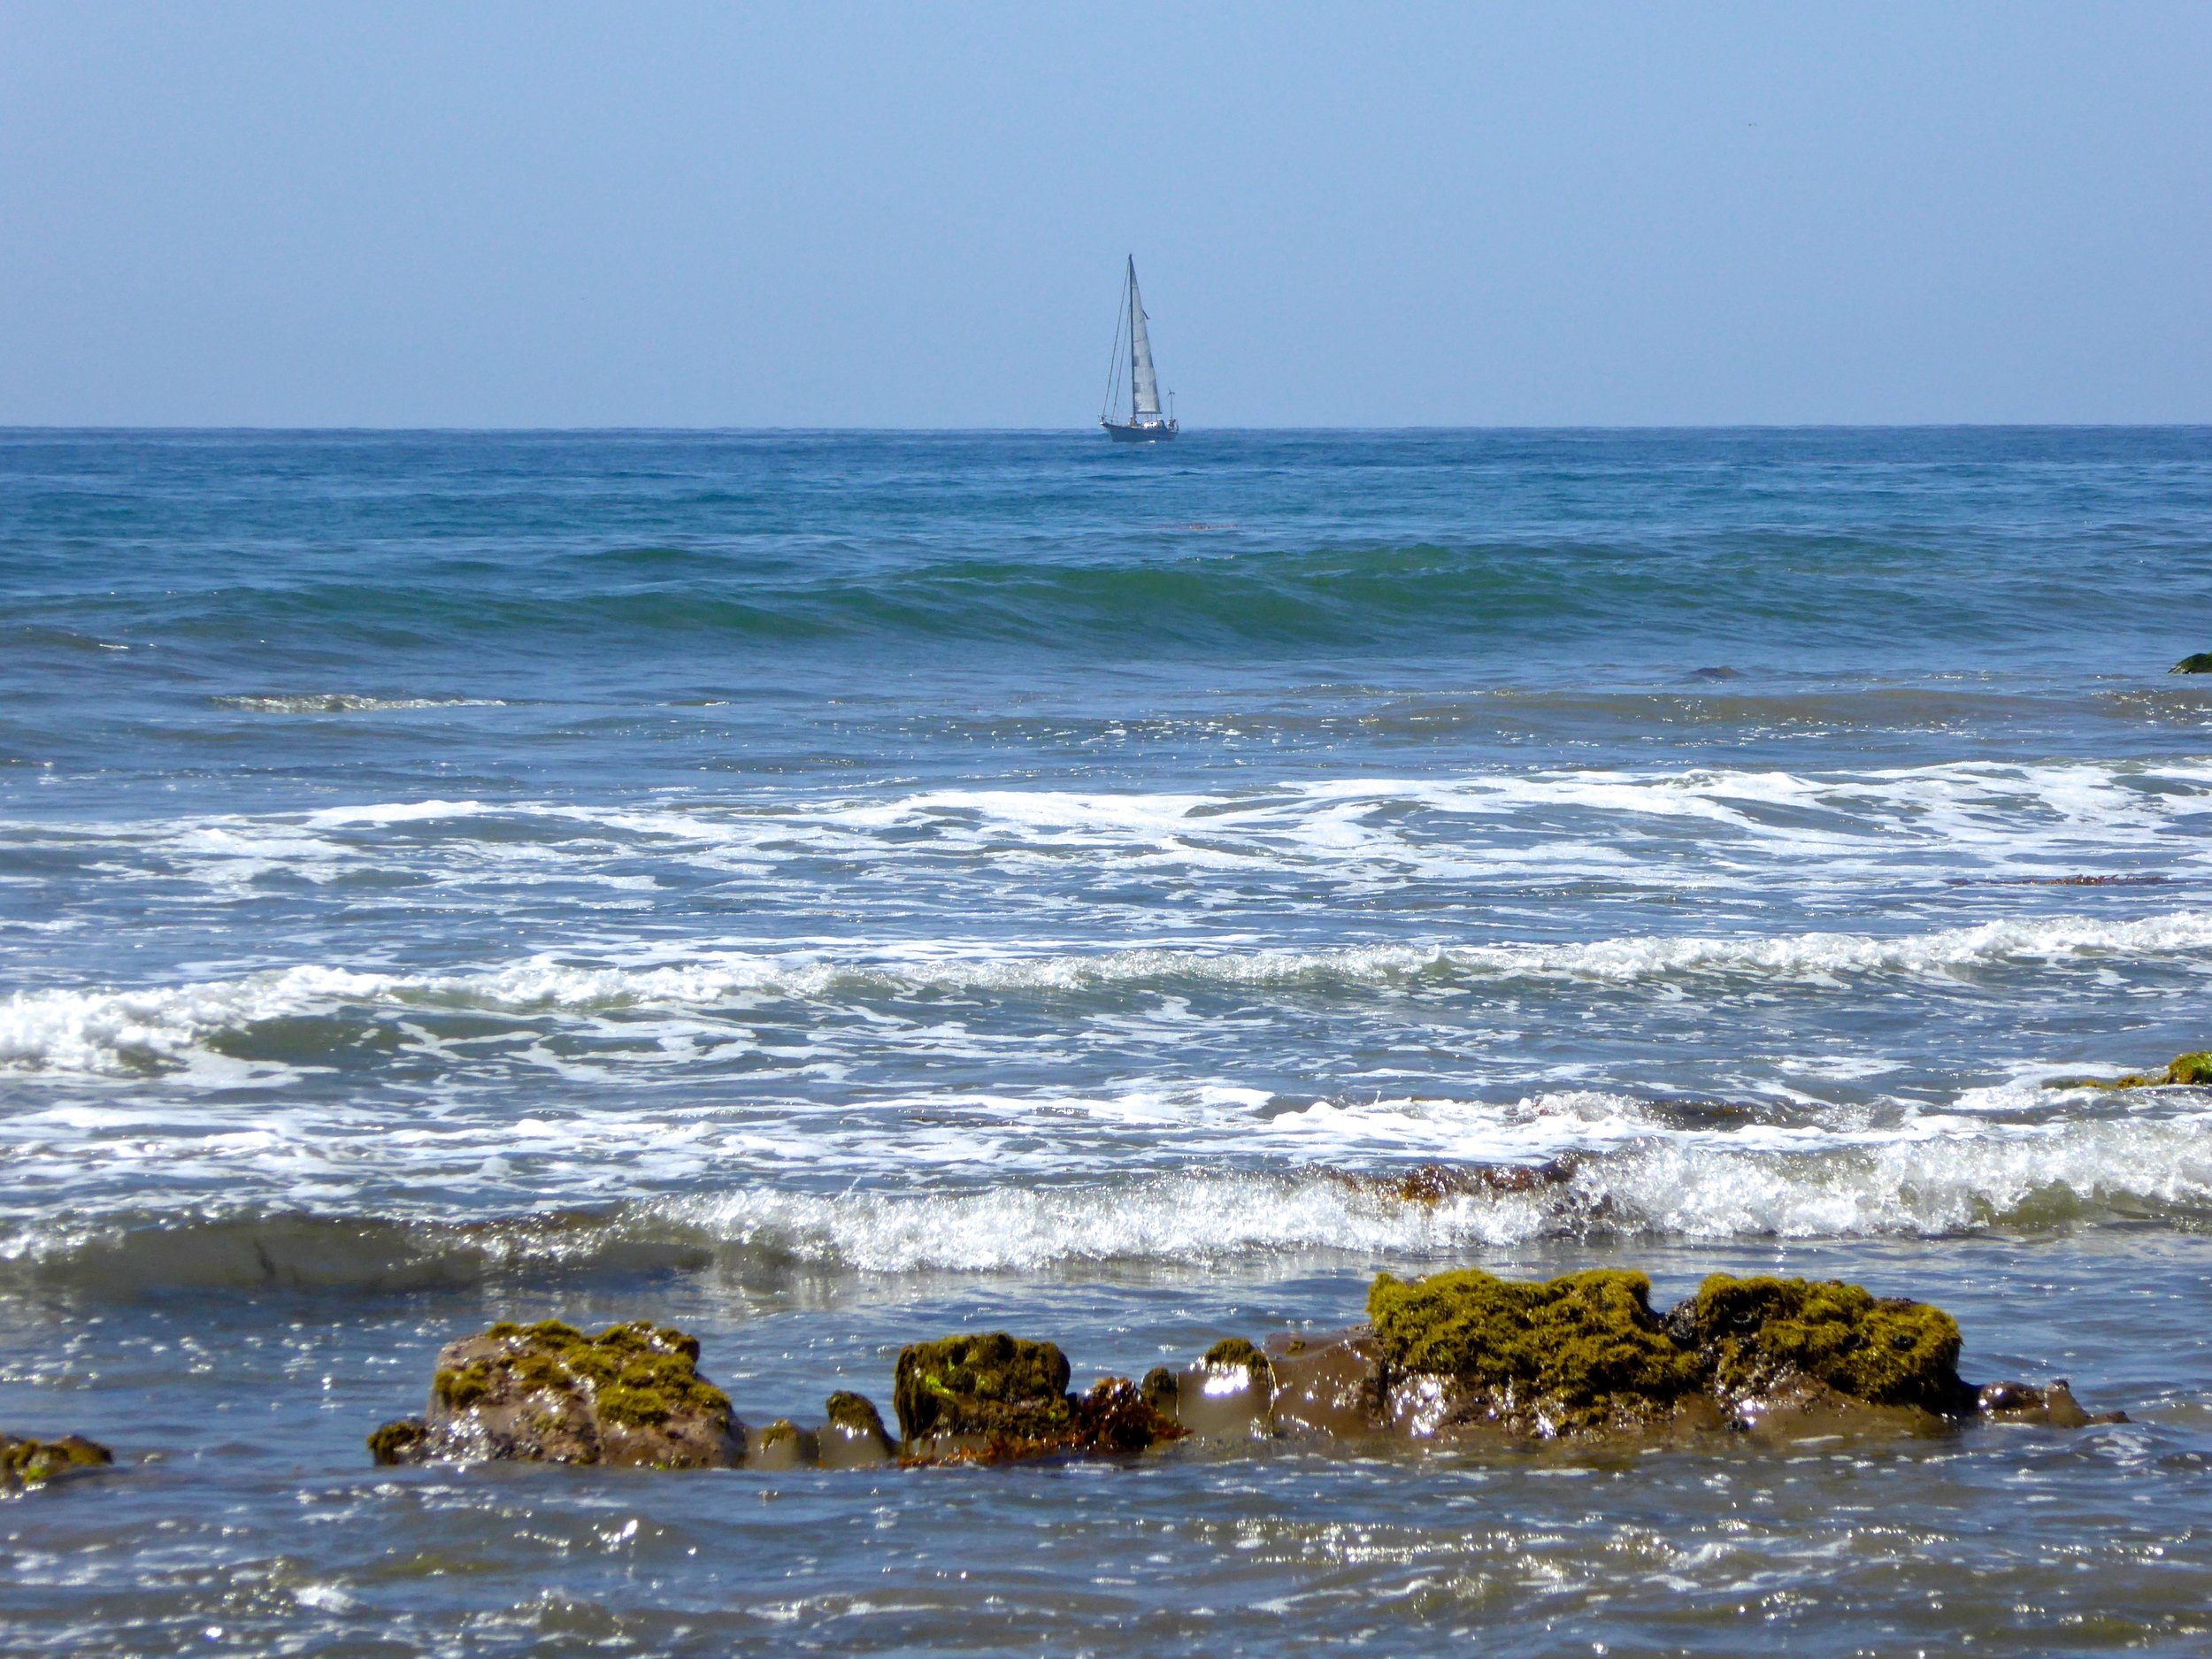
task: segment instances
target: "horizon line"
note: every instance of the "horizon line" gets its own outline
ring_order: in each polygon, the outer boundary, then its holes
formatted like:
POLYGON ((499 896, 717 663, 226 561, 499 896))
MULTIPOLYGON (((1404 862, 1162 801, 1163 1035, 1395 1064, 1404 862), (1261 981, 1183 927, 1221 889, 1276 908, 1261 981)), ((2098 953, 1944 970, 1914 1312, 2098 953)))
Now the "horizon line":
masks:
MULTIPOLYGON (((0 434, 186 434, 534 435, 634 434, 799 436, 1071 436, 1094 434, 1098 426, 951 426, 542 425, 312 425, 242 423, 0 423, 0 434)), ((1647 423, 1536 423, 1358 425, 1355 426, 1236 425, 1182 428, 1181 436, 1251 434, 1348 435, 1540 433, 1544 434, 1782 433, 1924 431, 1996 432, 2073 431, 2188 431, 2212 428, 2210 418, 2184 420, 1970 420, 1647 423)))

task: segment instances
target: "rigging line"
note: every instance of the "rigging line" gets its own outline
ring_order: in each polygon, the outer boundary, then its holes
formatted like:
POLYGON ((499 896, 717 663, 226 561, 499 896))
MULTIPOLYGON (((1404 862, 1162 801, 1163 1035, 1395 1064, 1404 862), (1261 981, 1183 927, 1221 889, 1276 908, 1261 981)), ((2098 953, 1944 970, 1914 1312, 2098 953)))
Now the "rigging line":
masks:
POLYGON ((1110 352, 1110 375, 1101 414, 1102 422, 1110 419, 1120 383, 1120 365, 1126 316, 1129 282, 1125 273, 1124 287, 1118 300, 1116 329, 1110 352))

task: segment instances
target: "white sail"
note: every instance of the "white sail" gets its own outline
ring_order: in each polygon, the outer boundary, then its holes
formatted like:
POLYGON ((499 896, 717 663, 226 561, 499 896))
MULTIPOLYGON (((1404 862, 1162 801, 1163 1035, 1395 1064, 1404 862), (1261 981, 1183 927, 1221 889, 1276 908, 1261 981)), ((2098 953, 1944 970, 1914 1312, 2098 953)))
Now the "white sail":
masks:
POLYGON ((1158 388, 1147 326, 1132 257, 1128 265, 1129 326, 1132 356, 1133 424, 1148 425, 1158 422, 1161 413, 1158 388))

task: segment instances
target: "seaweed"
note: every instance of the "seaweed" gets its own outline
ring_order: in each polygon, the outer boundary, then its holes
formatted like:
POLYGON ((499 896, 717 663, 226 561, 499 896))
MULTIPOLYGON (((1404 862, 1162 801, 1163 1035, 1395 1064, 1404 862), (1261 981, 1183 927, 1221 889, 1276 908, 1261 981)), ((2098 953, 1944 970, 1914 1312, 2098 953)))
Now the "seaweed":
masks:
POLYGON ((1715 1386, 1724 1394, 1757 1394, 1798 1373, 1856 1399, 1884 1405, 1912 1405, 1955 1413, 1967 1390, 1955 1371, 1962 1338, 1953 1317, 1928 1304, 1901 1299, 1878 1299, 1861 1286, 1842 1282, 1715 1274, 1705 1280, 1687 1310, 1687 1322, 1712 1367, 1715 1386))
POLYGON ((903 1439, 910 1441, 935 1435, 977 1434, 1037 1438, 1064 1428, 1069 1419, 1066 1390, 1071 1372, 1066 1358, 1056 1344, 1019 1340, 1002 1332, 957 1336, 908 1346, 899 1354, 895 1372, 894 1402, 903 1439))
POLYGON ((1704 1369, 1697 1355, 1674 1341, 1649 1307, 1649 1280, 1640 1273, 1599 1269, 1534 1283, 1503 1280, 1471 1268, 1405 1283, 1386 1273, 1377 1277, 1367 1300, 1376 1345, 1386 1368, 1402 1373, 1446 1374, 1474 1387, 1497 1391, 1523 1407, 1540 1403, 1568 1417, 1599 1415, 1614 1403, 1664 1403, 1700 1387, 1704 1369))

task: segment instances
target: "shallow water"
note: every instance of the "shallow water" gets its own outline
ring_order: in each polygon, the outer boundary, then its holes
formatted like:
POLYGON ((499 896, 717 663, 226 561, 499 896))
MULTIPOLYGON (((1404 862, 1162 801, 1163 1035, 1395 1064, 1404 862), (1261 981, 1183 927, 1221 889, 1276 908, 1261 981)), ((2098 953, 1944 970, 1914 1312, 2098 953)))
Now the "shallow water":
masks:
POLYGON ((1080 435, 0 435, 0 1429, 94 1433, 130 1468, 0 1508, 10 1645, 27 1651, 1293 1651, 1325 1646, 1547 1653, 2200 1652, 2212 1643, 2212 1400, 2206 1381, 2212 1094, 2051 1087, 2204 1047, 2212 939, 2212 691, 2163 670, 2212 640, 2212 432, 1192 434, 1170 450, 1111 451, 1080 435), (370 1469, 361 1436, 419 1403, 437 1344, 500 1316, 678 1319, 756 1425, 856 1386, 884 1403, 902 1340, 986 1325, 1060 1340, 1082 1377, 1190 1356, 1219 1335, 1356 1320, 1371 1273, 1473 1263, 1518 1273, 1636 1264, 1670 1301, 1717 1267, 1841 1274, 1957 1312, 1971 1378, 2061 1376, 2131 1425, 1632 1455, 1319 1457, 1297 1447, 1180 1448, 1134 1468, 685 1476, 370 1469), (1570 1157, 1571 1178, 1534 1190, 1403 1202, 1340 1173, 1570 1157))

